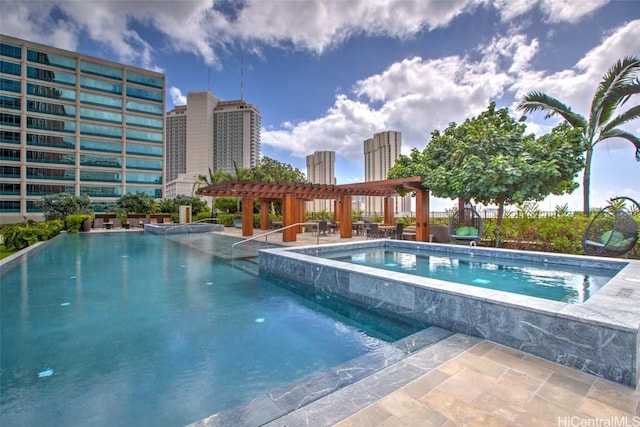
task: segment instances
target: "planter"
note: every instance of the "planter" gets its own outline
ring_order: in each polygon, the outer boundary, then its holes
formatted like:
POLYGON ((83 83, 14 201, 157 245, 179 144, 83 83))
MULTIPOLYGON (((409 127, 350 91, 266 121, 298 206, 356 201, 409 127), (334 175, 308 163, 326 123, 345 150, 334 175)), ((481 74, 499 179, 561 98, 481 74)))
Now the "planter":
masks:
POLYGON ((91 230, 91 226, 92 222, 91 219, 86 218, 82 220, 81 231, 84 232, 90 232, 91 230))

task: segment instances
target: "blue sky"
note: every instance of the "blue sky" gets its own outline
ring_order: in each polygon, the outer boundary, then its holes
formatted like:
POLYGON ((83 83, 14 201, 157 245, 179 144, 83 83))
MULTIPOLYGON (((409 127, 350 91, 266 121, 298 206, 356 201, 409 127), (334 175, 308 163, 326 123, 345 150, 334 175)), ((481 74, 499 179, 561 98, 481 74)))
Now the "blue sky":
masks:
MULTIPOLYGON (((240 98, 241 67, 244 99, 260 108, 262 116, 262 153, 306 171, 305 156, 317 150, 335 150, 337 183, 363 181, 363 141, 379 131, 397 130, 403 133, 403 151, 425 147, 432 131, 480 114, 492 100, 516 113, 513 105, 529 90, 540 90, 558 98, 585 116, 599 80, 614 62, 627 55, 640 55, 640 1, 572 0, 331 0, 247 0, 243 1, 183 0, 42 1, 0 0, 0 26, 2 33, 74 51, 164 72, 167 77, 167 109, 185 102, 188 91, 208 90, 226 100, 240 98)), ((603 206, 610 197, 625 195, 640 200, 640 163, 636 162, 631 144, 614 140, 600 145, 593 158, 591 206, 603 206)), ((572 210, 582 209, 581 189, 565 197, 550 197, 538 205, 545 211, 567 202, 572 210)), ((526 121, 531 132, 546 133, 558 120, 544 120, 543 115, 533 115, 526 121)), ((454 206, 451 200, 432 200, 432 210, 454 206)), ((640 135, 640 120, 625 129, 640 135)), ((628 106, 639 104, 637 97, 628 106)))

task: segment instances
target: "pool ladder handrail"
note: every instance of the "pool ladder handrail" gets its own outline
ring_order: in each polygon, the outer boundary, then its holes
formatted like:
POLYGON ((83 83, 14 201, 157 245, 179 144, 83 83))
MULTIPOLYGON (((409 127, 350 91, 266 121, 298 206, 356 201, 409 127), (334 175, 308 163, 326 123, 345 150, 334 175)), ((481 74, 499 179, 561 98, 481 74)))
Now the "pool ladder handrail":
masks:
POLYGON ((249 241, 256 240, 260 238, 265 237, 265 244, 269 245, 268 244, 268 235, 276 233, 281 232, 286 229, 302 226, 310 225, 316 227, 317 244, 319 244, 319 223, 315 222, 302 222, 288 225, 280 228, 268 231, 259 235, 249 237, 245 239, 235 243, 231 244, 231 261, 232 267, 234 260, 233 249, 238 245, 249 241))

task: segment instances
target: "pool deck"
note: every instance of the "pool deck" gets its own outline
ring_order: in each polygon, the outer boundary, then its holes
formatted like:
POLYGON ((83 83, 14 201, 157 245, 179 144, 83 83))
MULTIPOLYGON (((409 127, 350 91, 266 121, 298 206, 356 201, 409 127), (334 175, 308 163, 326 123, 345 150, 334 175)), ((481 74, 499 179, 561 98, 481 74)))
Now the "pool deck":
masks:
MULTIPOLYGON (((267 424, 271 426, 414 426, 434 426, 476 425, 514 426, 640 425, 640 387, 635 389, 563 366, 493 342, 461 334, 457 334, 420 351, 401 362, 307 405, 267 424)), ((296 242, 283 243, 286 247, 316 244, 318 238, 312 233, 301 233, 296 242)), ((341 239, 338 234, 319 237, 319 244, 364 240, 364 236, 355 236, 351 239, 341 239)), ((220 425, 216 415, 200 421, 196 425, 220 425)), ((241 237, 241 229, 227 228, 222 234, 241 237)), ((269 236, 269 242, 283 245, 279 232, 269 236)), ((241 422, 237 425, 252 425, 241 422)))

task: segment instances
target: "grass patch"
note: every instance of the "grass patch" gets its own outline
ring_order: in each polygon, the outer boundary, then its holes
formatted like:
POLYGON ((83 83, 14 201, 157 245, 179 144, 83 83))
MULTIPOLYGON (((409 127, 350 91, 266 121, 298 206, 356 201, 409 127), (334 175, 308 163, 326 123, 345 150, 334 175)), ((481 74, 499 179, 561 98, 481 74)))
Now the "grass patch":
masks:
POLYGON ((4 244, 0 244, 0 259, 2 259, 11 255, 18 251, 8 251, 5 246, 4 244))

